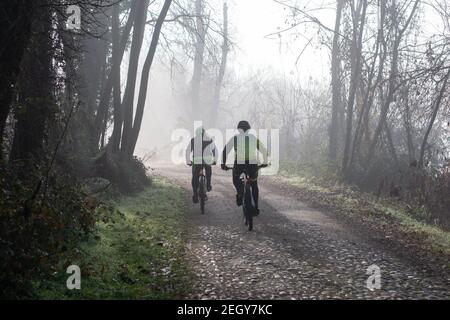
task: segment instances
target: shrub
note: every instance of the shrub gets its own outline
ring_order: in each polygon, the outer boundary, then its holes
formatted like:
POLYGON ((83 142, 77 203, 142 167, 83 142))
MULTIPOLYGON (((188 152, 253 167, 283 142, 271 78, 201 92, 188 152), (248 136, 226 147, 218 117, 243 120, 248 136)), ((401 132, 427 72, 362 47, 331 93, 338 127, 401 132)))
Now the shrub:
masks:
POLYGON ((126 193, 138 193, 151 184, 151 180, 147 175, 147 169, 141 160, 135 157, 131 159, 121 159, 119 155, 115 155, 108 152, 105 152, 96 160, 97 174, 101 177, 109 180, 118 186, 121 192, 126 193))
POLYGON ((41 177, 39 167, 33 172, 28 171, 25 177, 18 177, 17 173, 24 168, 2 168, 0 172, 0 283, 1 289, 0 298, 5 299, 28 298, 33 296, 30 290, 30 280, 43 272, 47 273, 58 260, 61 253, 68 249, 70 245, 88 234, 95 224, 95 218, 93 210, 86 207, 84 195, 80 192, 80 188, 71 176, 59 174, 51 176, 45 185, 41 185, 37 193, 36 189, 41 177))

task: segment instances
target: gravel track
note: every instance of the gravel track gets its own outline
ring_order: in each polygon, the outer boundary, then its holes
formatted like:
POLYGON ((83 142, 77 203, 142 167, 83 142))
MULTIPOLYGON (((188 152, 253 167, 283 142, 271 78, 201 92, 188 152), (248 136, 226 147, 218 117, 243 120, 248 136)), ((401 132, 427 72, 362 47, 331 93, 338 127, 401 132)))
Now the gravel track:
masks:
MULTIPOLYGON (((450 299, 450 275, 433 273, 425 265, 412 265, 390 250, 371 241, 359 231, 341 222, 332 214, 311 209, 269 177, 260 177, 260 203, 261 215, 255 219, 254 231, 248 232, 244 226, 242 210, 235 205, 235 194, 231 179, 231 173, 223 173, 217 166, 213 172, 213 188, 206 206, 206 214, 202 216, 198 205, 192 205, 192 209, 188 214, 187 250, 189 262, 195 276, 193 293, 186 298, 195 299, 450 299), (367 268, 375 264, 381 268, 381 289, 372 291, 367 288, 367 268)), ((187 167, 160 167, 155 168, 156 173, 164 176, 187 190, 190 199, 190 184, 191 170, 187 167)))

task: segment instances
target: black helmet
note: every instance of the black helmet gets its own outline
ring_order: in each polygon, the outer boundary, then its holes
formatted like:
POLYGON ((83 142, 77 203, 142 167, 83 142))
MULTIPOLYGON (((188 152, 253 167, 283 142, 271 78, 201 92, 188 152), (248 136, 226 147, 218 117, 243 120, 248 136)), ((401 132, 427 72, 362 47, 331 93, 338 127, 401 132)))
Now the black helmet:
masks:
POLYGON ((245 132, 251 129, 251 128, 250 124, 246 121, 240 121, 237 128, 240 129, 241 129, 245 132))

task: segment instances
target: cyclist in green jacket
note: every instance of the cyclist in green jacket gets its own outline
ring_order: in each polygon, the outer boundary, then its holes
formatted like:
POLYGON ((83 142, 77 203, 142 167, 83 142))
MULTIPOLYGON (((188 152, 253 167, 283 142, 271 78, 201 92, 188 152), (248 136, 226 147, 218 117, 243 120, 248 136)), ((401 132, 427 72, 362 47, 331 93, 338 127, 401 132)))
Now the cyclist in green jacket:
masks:
POLYGON ((248 133, 252 126, 246 121, 240 121, 238 125, 239 134, 235 136, 228 142, 223 151, 221 168, 224 170, 230 169, 226 166, 227 156, 234 149, 235 157, 233 171, 233 183, 237 192, 236 199, 237 206, 241 206, 243 202, 243 185, 240 177, 244 172, 249 175, 253 198, 257 215, 259 212, 258 204, 259 194, 259 190, 257 182, 258 176, 258 153, 263 154, 263 167, 268 165, 268 155, 267 150, 263 144, 252 134, 248 133))

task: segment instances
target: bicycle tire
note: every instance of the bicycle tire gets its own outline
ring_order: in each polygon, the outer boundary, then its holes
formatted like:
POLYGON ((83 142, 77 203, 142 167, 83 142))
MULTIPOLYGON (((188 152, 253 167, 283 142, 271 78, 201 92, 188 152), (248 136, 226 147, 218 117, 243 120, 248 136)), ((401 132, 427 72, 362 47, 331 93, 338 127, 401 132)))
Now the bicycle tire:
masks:
POLYGON ((200 177, 199 190, 200 203, 201 213, 204 214, 205 214, 206 192, 206 178, 203 176, 200 177))
POLYGON ((203 199, 201 199, 200 203, 201 213, 202 215, 205 214, 205 200, 203 199))
POLYGON ((243 208, 246 226, 248 226, 248 230, 251 231, 253 230, 253 213, 252 196, 251 192, 250 187, 246 187, 244 190, 244 199, 243 208))

